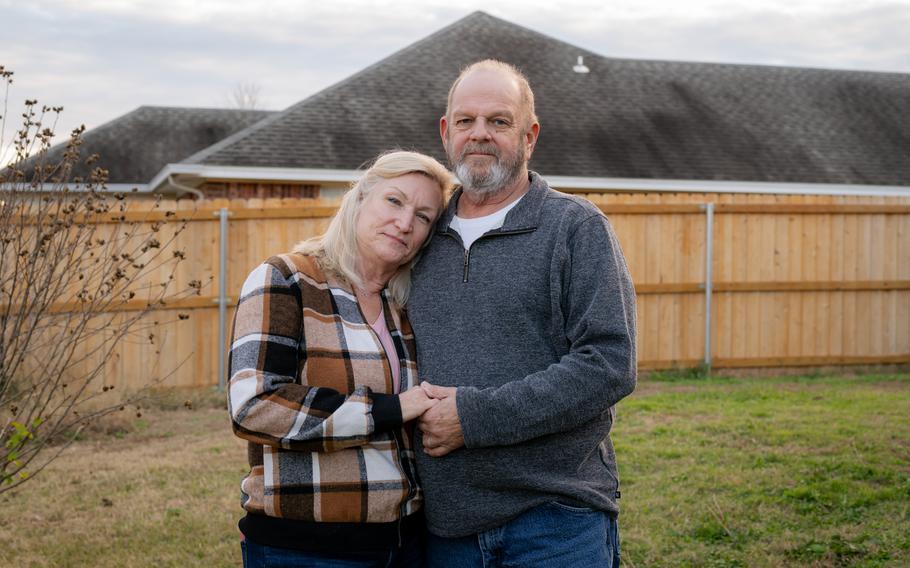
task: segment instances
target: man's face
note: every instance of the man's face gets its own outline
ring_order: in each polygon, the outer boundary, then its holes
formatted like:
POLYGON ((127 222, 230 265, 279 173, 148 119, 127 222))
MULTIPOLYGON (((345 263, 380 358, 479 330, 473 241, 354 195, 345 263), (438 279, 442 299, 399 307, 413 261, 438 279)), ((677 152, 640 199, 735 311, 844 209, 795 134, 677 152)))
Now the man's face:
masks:
POLYGON ((440 120, 441 133, 448 158, 465 191, 480 196, 495 194, 514 181, 526 170, 527 162, 537 137, 537 124, 527 126, 527 118, 521 106, 521 96, 517 81, 506 73, 490 70, 478 70, 463 78, 453 94, 450 115, 440 120))

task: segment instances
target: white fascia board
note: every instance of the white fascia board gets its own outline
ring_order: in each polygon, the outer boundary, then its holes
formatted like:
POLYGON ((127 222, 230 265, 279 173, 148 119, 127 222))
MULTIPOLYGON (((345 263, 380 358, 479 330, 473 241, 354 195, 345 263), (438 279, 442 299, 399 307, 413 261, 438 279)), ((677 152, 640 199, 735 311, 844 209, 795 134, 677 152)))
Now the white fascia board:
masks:
POLYGON ((356 181, 362 175, 363 171, 299 168, 274 168, 270 167, 250 168, 231 166, 204 166, 204 171, 199 175, 208 179, 245 179, 267 181, 303 181, 326 182, 349 182, 356 181))
MULTIPOLYGON (((166 184, 169 176, 183 176, 199 178, 200 181, 207 180, 241 180, 299 182, 342 182, 347 183, 357 180, 363 173, 356 170, 340 170, 301 168, 245 167, 196 164, 177 164, 167 164, 148 185, 158 191, 162 185, 166 184)), ((184 177, 183 182, 189 181, 184 177)))
MULTIPOLYGON (((626 191, 633 192, 730 193, 820 195, 887 196, 910 197, 910 186, 853 185, 843 184, 691 180, 551 176, 543 175, 550 185, 558 189, 588 190, 594 192, 626 191)), ((216 179, 299 182, 353 182, 362 175, 362 171, 303 168, 250 167, 176 163, 165 166, 148 185, 150 191, 159 191, 162 185, 166 184, 170 175, 183 176, 182 183, 190 182, 189 178, 197 178, 201 181, 216 179)))
POLYGON ((636 192, 722 193, 780 194, 817 195, 884 196, 910 197, 910 186, 851 185, 840 184, 766 182, 727 181, 707 180, 684 180, 574 177, 562 176, 543 176, 552 187, 559 189, 580 189, 595 192, 623 191, 636 192))
POLYGON ((197 172, 201 171, 202 166, 191 164, 167 164, 148 184, 151 191, 159 191, 161 186, 166 183, 171 175, 197 175, 197 172))

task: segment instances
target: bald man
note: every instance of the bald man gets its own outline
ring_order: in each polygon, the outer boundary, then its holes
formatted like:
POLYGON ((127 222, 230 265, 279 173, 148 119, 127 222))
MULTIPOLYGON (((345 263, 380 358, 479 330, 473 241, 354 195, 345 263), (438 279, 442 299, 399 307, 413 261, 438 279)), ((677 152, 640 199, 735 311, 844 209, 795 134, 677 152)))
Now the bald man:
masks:
POLYGON ((588 201, 554 191, 527 166, 540 132, 532 91, 524 75, 508 64, 487 59, 467 67, 451 86, 445 115, 440 120, 440 133, 452 167, 461 182, 415 272, 409 311, 417 342, 418 366, 425 390, 440 401, 420 418, 417 440, 418 470, 425 492, 428 530, 428 565, 434 568, 480 566, 619 566, 618 510, 619 480, 610 433, 614 404, 632 392, 636 384, 635 295, 620 246, 606 217, 588 201))

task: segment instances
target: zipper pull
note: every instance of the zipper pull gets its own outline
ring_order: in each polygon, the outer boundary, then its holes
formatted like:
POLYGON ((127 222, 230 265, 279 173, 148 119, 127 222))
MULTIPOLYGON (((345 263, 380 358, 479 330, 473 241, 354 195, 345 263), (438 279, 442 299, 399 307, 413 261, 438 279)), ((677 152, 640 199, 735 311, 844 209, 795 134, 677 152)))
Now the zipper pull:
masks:
POLYGON ((464 255, 463 281, 463 283, 468 283, 469 254, 469 249, 466 249, 464 255))

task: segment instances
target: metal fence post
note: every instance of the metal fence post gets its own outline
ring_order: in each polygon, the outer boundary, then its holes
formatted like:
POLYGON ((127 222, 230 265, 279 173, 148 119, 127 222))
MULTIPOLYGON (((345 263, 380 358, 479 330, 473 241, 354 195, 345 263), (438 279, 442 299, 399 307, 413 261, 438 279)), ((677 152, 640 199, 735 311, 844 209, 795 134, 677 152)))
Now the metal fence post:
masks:
POLYGON ((705 270, 705 281, 704 285, 705 293, 705 339, 704 364, 707 370, 710 370, 712 359, 712 349, 711 345, 712 327, 712 300, 713 278, 712 270, 713 268, 713 231, 714 203, 707 203, 705 206, 706 217, 705 270))
POLYGON ((227 251, 228 229, 228 220, 230 213, 227 208, 221 208, 215 214, 219 219, 219 289, 217 301, 219 312, 218 349, 218 390, 223 391, 225 387, 226 377, 226 361, 227 357, 226 342, 226 316, 228 300, 227 293, 227 251))

